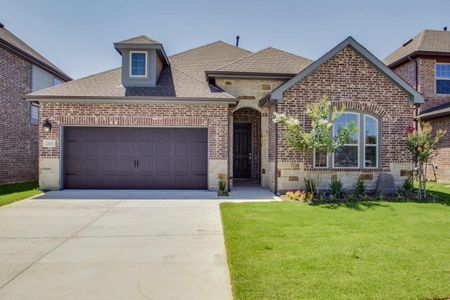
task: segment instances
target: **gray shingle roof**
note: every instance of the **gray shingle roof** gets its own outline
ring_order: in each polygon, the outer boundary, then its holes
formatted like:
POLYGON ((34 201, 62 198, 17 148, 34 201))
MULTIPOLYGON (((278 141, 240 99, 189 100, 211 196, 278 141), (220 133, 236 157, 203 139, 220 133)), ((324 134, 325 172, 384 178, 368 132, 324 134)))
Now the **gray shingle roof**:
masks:
POLYGON ((173 66, 166 66, 161 74, 156 87, 142 88, 126 88, 121 85, 121 67, 72 81, 57 86, 31 93, 27 98, 42 98, 46 96, 59 97, 74 97, 78 96, 85 97, 104 97, 119 98, 127 96, 152 97, 170 97, 193 98, 233 99, 234 97, 216 87, 210 85, 205 81, 200 81, 192 77, 173 66))
POLYGON ((383 61, 388 66, 393 64, 414 53, 419 52, 445 52, 450 53, 450 32, 445 31, 431 30, 424 30, 405 43, 405 44, 386 57, 383 61))
POLYGON ((286 52, 275 48, 270 47, 249 55, 241 59, 215 69, 214 71, 238 72, 261 73, 271 73, 294 74, 298 73, 312 63, 312 60, 286 52))
POLYGON ((209 44, 183 52, 173 55, 169 57, 170 62, 176 66, 177 68, 199 80, 205 81, 205 70, 214 70, 222 66, 245 57, 253 53, 247 50, 233 46, 222 41, 217 41, 217 42, 209 44))
POLYGON ((0 28, 0 44, 4 44, 8 47, 30 60, 34 61, 39 64, 41 64, 54 74, 67 80, 71 80, 72 79, 55 65, 16 36, 5 28, 0 28))
POLYGON ((144 35, 139 35, 141 36, 138 36, 121 41, 117 42, 117 44, 138 44, 151 45, 158 44, 160 45, 161 43, 148 37, 144 35))

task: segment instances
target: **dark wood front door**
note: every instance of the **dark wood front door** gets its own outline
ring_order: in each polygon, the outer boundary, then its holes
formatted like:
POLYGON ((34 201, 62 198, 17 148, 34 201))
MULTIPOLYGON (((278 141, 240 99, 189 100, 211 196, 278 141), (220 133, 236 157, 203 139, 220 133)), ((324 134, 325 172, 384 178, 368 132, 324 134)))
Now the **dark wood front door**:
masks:
POLYGON ((239 179, 247 179, 251 178, 251 124, 244 123, 242 124, 236 123, 238 124, 234 124, 233 135, 233 177, 239 179))
POLYGON ((64 188, 104 189, 207 189, 207 129, 203 128, 133 128, 67 127, 64 131, 64 188))

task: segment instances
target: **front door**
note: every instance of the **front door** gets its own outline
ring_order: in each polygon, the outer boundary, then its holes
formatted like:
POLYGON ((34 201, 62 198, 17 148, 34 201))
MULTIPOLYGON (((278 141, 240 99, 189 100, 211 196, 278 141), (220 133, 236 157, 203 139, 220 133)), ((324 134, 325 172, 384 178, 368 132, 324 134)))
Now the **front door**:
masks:
POLYGON ((233 135, 233 177, 239 179, 250 179, 251 177, 251 124, 246 123, 238 124, 234 124, 233 135))

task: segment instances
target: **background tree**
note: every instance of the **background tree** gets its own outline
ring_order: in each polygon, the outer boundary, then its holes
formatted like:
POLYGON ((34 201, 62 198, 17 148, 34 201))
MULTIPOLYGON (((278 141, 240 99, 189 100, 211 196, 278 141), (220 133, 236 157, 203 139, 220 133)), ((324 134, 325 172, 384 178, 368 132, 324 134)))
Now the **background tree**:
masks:
POLYGON ((416 130, 413 126, 407 126, 407 132, 406 143, 408 149, 412 154, 416 172, 416 177, 418 181, 418 196, 421 200, 427 197, 427 164, 432 159, 435 154, 436 145, 446 133, 446 131, 441 129, 433 132, 432 127, 428 122, 420 122, 420 129, 416 130))
MULTIPOLYGON (((311 127, 306 130, 301 124, 299 119, 283 114, 275 114, 274 122, 285 127, 285 137, 290 147, 297 151, 302 153, 304 158, 307 152, 317 151, 315 153, 322 153, 328 155, 336 151, 336 149, 349 142, 351 137, 358 131, 353 121, 345 126, 341 127, 333 134, 333 127, 340 114, 345 111, 345 106, 339 109, 329 103, 325 95, 319 102, 307 107, 306 115, 311 121, 311 127)), ((316 195, 320 188, 320 176, 319 174, 316 186, 316 195)))

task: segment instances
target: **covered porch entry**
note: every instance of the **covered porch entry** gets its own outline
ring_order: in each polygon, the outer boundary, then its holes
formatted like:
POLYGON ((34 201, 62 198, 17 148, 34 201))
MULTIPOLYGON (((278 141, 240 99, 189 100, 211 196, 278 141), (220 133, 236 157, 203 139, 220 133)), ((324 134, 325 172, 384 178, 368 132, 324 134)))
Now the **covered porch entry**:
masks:
POLYGON ((245 186, 260 186, 267 187, 266 183, 268 151, 267 139, 268 121, 267 114, 258 109, 249 107, 240 107, 231 111, 230 116, 230 165, 229 169, 230 175, 230 187, 245 186))

